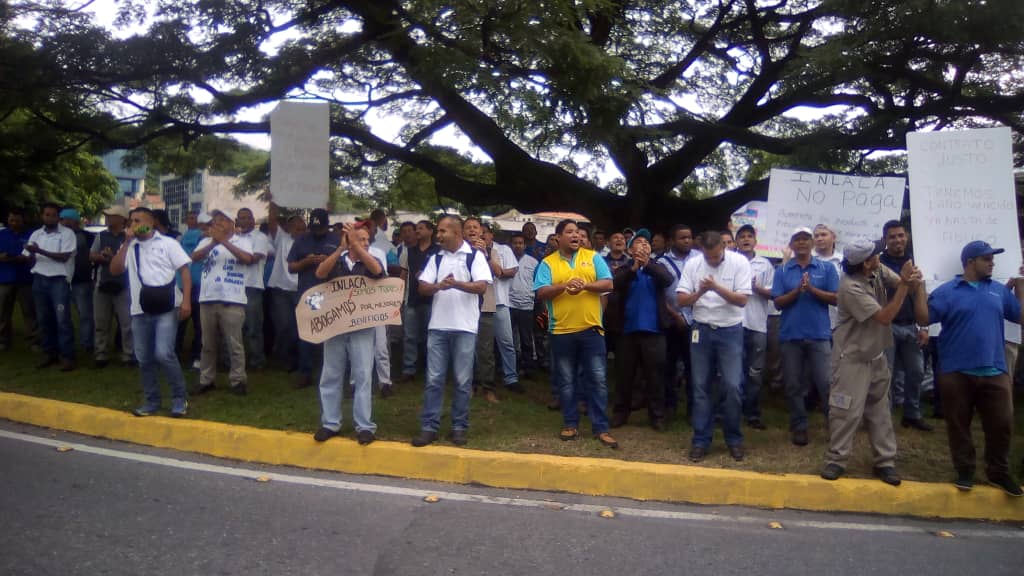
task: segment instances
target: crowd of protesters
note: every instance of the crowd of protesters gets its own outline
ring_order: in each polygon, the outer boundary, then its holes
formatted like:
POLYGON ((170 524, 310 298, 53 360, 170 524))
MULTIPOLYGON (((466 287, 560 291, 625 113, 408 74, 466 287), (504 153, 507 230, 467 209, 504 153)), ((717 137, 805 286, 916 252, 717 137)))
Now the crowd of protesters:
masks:
POLYGON ((661 233, 642 228, 607 232, 564 219, 543 242, 532 222, 499 242, 487 221, 448 215, 437 221, 404 222, 392 232, 385 211, 332 227, 325 210, 285 215, 271 202, 267 221, 259 228, 251 210, 188 214, 186 232, 178 235, 162 211, 113 207, 104 212, 106 229, 94 236, 85 231, 75 209, 44 203, 34 231, 26 223, 37 215, 11 209, 0 235, 0 352, 11 347, 14 306, 20 306, 27 340, 41 356, 38 367, 75 371, 79 349, 101 370, 115 357, 139 369, 144 401, 132 413, 145 417, 163 410, 158 372, 164 372, 171 395, 170 416, 186 416, 190 397, 215 391, 218 370, 227 370, 230 393, 247 395, 248 371, 272 366, 293 373, 293 387, 319 386, 321 425, 313 437, 321 443, 341 433, 343 399, 351 399, 357 441, 364 445, 375 441, 372 394, 385 398, 423 373, 424 388, 417 447, 438 441, 447 379, 454 380, 449 441, 460 446, 469 442, 470 400, 475 393, 496 404, 503 395, 525 393, 520 377, 549 370, 552 409, 562 412, 561 440, 577 440, 585 416, 592 436, 605 447, 620 448, 611 430, 627 425, 632 411, 646 406, 648 425, 663 432, 682 406, 693 429, 688 459, 698 463, 710 452, 714 427, 721 426, 729 455, 743 461, 745 428, 762 431, 761 396, 765 386, 782 387, 793 446, 808 445, 809 411, 822 410, 829 440, 821 477, 833 481, 845 473, 858 429, 866 428, 874 459, 873 473, 887 484, 900 485, 893 409, 902 408, 901 426, 920 434, 934 430, 922 414, 922 384, 929 365, 934 376, 933 415, 945 418, 957 488, 972 489, 976 462, 970 424, 976 410, 984 425, 986 478, 1012 496, 1022 495, 1009 467, 1017 336, 1004 328, 1004 321, 1020 324, 1024 280, 992 281, 994 258, 1003 251, 978 240, 965 245, 960 255, 962 274, 926 294, 922 274, 912 259, 908 226, 896 220, 885 224, 879 240, 851 239, 837 252, 835 233, 826 225, 793 230, 781 261, 757 255, 757 230, 751 226, 698 233, 683 223, 661 233), (402 327, 370 327, 334 336, 320 346, 299 339, 294 311, 303 292, 320 283, 350 274, 369 278, 400 277, 406 284, 402 327), (400 377, 391 381, 391 344, 401 340, 400 377), (181 359, 199 374, 195 388, 187 392, 181 359), (610 357, 616 371, 611 394, 607 375, 610 357), (185 354, 188 320, 193 338, 185 354))

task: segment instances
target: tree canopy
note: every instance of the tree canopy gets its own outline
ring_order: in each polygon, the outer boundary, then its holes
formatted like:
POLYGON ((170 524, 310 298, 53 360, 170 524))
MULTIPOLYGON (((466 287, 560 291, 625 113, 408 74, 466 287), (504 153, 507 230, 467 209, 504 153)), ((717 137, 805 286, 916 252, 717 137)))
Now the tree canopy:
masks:
POLYGON ((14 80, 4 73, 0 86, 48 95, 24 106, 66 133, 106 144, 137 146, 167 135, 192 141, 207 133, 268 132, 268 121, 239 122, 238 113, 283 98, 319 98, 331 102, 334 173, 344 180, 399 162, 431 178, 440 194, 469 205, 510 204, 524 211, 571 210, 584 212, 602 224, 641 223, 658 226, 681 220, 717 226, 732 207, 763 195, 766 165, 872 173, 891 170, 894 162, 871 153, 902 150, 908 130, 1003 124, 1024 135, 1024 4, 1016 0, 676 0, 348 0, 121 0, 119 22, 140 31, 121 37, 95 23, 87 11, 61 8, 58 2, 11 0, 3 20, 5 38, 28 50, 34 73, 14 80), (437 135, 455 129, 491 161, 486 170, 467 171, 437 158, 437 135), (60 115, 51 104, 69 99, 81 104, 77 114, 60 115), (372 120, 384 116, 401 119, 396 136, 372 120))

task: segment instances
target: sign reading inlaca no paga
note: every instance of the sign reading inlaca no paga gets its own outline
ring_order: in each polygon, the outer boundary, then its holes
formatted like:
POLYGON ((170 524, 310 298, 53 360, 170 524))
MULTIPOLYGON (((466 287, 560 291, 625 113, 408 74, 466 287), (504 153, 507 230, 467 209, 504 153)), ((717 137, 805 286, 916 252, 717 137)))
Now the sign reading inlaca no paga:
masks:
POLYGON ((324 208, 328 202, 329 180, 329 133, 330 127, 329 104, 321 102, 307 102, 281 101, 271 114, 271 190, 275 203, 280 206, 292 208, 324 208))
POLYGON ((983 240, 997 248, 1004 248, 1007 252, 995 257, 994 278, 1003 281, 1015 276, 1021 263, 1021 254, 1012 163, 1011 132, 1009 128, 1000 128, 931 132, 916 132, 907 134, 907 143, 914 253, 916 262, 929 281, 930 288, 963 272, 959 256, 964 245, 974 240, 983 240))
POLYGON ((787 246, 793 230, 799 227, 813 228, 819 224, 825 224, 835 232, 837 237, 837 250, 841 251, 844 244, 861 237, 880 239, 884 222, 899 218, 902 208, 906 179, 894 177, 854 176, 842 174, 808 172, 773 168, 770 175, 768 204, 763 212, 764 224, 768 237, 764 240, 766 244, 780 247, 787 246))
POLYGON ((312 287, 303 293, 296 308, 296 318, 300 339, 312 343, 320 343, 338 335, 362 329, 385 325, 401 325, 401 309, 404 298, 404 282, 399 278, 372 279, 362 276, 343 276, 312 287))

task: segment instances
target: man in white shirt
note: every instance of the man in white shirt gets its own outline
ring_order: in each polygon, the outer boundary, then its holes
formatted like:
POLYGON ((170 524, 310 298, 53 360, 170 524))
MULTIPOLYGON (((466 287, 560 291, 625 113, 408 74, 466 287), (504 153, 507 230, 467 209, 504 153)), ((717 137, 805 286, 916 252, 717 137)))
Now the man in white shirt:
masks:
POLYGON ((253 263, 245 267, 245 281, 246 305, 243 332, 247 349, 247 359, 250 367, 254 369, 262 369, 266 362, 264 351, 264 274, 268 255, 274 254, 267 236, 256 228, 254 215, 250 209, 243 208, 237 211, 237 237, 249 240, 252 246, 253 263))
POLYGON ((296 238, 306 233, 306 223, 301 214, 295 213, 284 222, 280 221, 280 211, 277 205, 271 202, 268 211, 268 231, 272 240, 272 249, 276 255, 267 284, 271 300, 271 320, 274 332, 272 356, 276 365, 280 369, 292 372, 297 368, 298 340, 295 312, 299 297, 298 291, 298 275, 289 271, 287 257, 296 238))
POLYGON ((209 336, 203 339, 203 348, 200 363, 200 379, 196 394, 203 394, 214 389, 215 383, 219 342, 215 335, 220 334, 224 339, 230 361, 229 381, 232 393, 244 396, 247 392, 245 361, 245 352, 242 335, 247 300, 245 288, 246 267, 254 262, 251 241, 236 234, 234 222, 229 215, 219 210, 210 213, 213 218, 208 237, 202 240, 192 255, 192 261, 203 262, 203 273, 200 285, 201 322, 203 333, 209 336))
POLYGON ((43 226, 33 232, 26 243, 22 255, 32 259, 33 295, 41 339, 40 344, 44 355, 36 368, 42 368, 57 364, 59 355, 61 372, 75 369, 74 330, 70 314, 71 296, 71 281, 73 274, 77 240, 73 231, 59 224, 60 206, 52 203, 42 205, 41 216, 43 226))
MULTIPOLYGON (((503 382, 506 389, 517 394, 526 393, 519 381, 515 348, 509 304, 511 286, 519 266, 518 261, 510 247, 494 241, 494 234, 489 225, 483 223, 483 237, 486 247, 486 251, 491 257, 489 261, 494 279, 493 285, 495 300, 494 325, 494 338, 500 358, 503 382)), ((489 379, 482 382, 485 388, 493 382, 489 379)))
POLYGON ((480 298, 494 280, 486 258, 477 252, 469 263, 473 250, 463 238, 463 223, 457 216, 447 215, 439 221, 437 229, 438 242, 441 246, 440 259, 436 256, 427 261, 420 275, 419 292, 426 296, 433 296, 431 317, 428 328, 427 357, 427 370, 420 433, 411 441, 414 447, 426 446, 436 441, 440 424, 444 390, 448 368, 451 362, 456 388, 451 408, 452 426, 451 441, 458 446, 467 443, 467 431, 469 423, 469 404, 472 393, 473 360, 480 314, 480 298))
POLYGON ((161 398, 157 370, 163 367, 172 396, 171 417, 186 416, 188 407, 184 377, 175 349, 178 321, 187 319, 191 313, 191 277, 189 266, 191 261, 178 242, 157 232, 155 218, 149 209, 137 208, 131 212, 129 225, 125 232, 125 239, 110 263, 110 272, 114 275, 126 273, 129 281, 130 305, 134 351, 139 367, 144 396, 144 404, 132 412, 137 416, 149 416, 161 410, 161 398), (175 284, 175 273, 181 272, 181 290, 175 284))
POLYGON ((748 224, 739 228, 736 235, 736 241, 738 252, 748 259, 751 268, 752 284, 752 293, 744 307, 743 400, 743 415, 750 427, 760 430, 766 429, 761 417, 760 395, 763 379, 767 346, 767 327, 768 317, 771 306, 771 293, 774 274, 774 268, 769 260, 756 254, 755 249, 757 244, 756 229, 748 224))
POLYGON ((525 237, 520 233, 514 233, 511 239, 511 248, 518 263, 517 271, 512 280, 509 292, 509 304, 518 361, 521 368, 526 372, 538 367, 540 358, 536 353, 533 339, 535 296, 533 289, 534 275, 539 261, 525 252, 525 237))
POLYGON ((751 265, 743 255, 727 250, 721 235, 713 230, 704 234, 704 249, 702 255, 687 262, 677 289, 679 306, 693 306, 694 323, 691 330, 690 353, 692 364, 694 406, 692 411, 693 438, 689 458, 693 463, 703 460, 710 446, 714 427, 714 402, 712 396, 712 381, 717 369, 723 402, 723 427, 730 454, 737 462, 744 458, 742 429, 740 424, 742 407, 742 373, 744 308, 752 291, 751 265))

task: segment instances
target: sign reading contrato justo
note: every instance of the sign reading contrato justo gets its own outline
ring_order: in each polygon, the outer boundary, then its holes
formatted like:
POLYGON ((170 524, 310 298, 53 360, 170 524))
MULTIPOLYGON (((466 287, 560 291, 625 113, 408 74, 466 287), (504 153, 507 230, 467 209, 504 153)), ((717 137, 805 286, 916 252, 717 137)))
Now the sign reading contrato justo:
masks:
POLYGON ((345 276, 328 281, 310 288, 301 297, 296 309, 296 317, 300 339, 312 343, 321 343, 337 335, 375 326, 401 324, 401 308, 404 297, 404 282, 399 278, 372 279, 362 276, 345 276))

